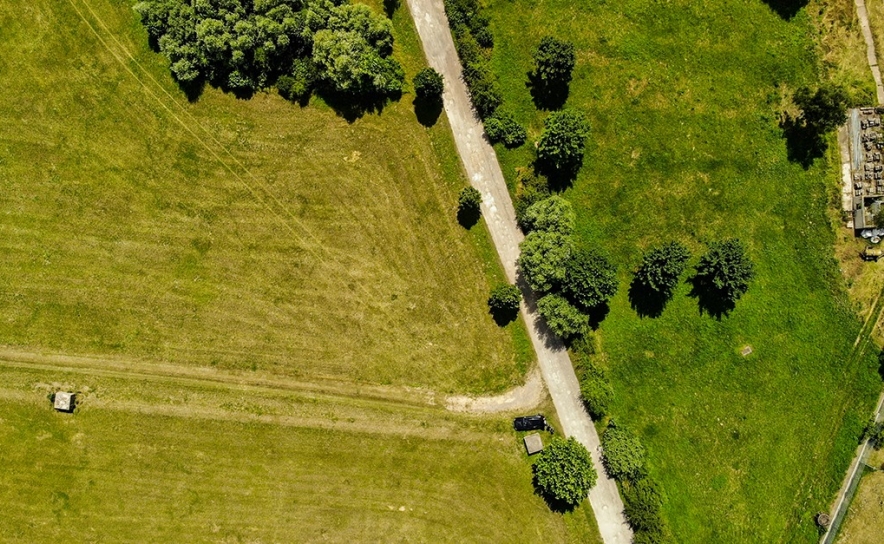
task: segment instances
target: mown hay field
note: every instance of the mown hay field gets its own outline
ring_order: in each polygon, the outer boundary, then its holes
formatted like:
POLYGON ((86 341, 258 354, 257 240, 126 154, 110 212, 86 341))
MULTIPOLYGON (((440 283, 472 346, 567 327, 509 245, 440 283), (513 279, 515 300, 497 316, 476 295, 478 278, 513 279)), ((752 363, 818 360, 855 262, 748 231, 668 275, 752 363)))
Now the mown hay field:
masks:
MULTIPOLYGON (((456 194, 465 184, 444 116, 430 130, 417 123, 409 92, 379 112, 347 120, 318 98, 302 109, 269 91, 244 101, 209 87, 192 103, 171 79, 166 59, 152 51, 131 2, 108 0, 63 0, 0 5, 0 64, 5 90, 0 100, 4 121, 0 126, 0 237, 4 258, 0 264, 0 343, 29 351, 108 355, 309 378, 330 378, 472 392, 500 390, 519 382, 532 358, 522 324, 500 330, 489 316, 485 302, 490 286, 504 277, 482 224, 466 232, 456 221, 456 194)), ((406 10, 395 13, 396 55, 411 76, 426 64, 406 10)))
MULTIPOLYGON (((818 536, 811 516, 827 508, 839 486, 880 384, 873 349, 850 355, 862 324, 847 296, 833 253, 834 234, 828 206, 838 200, 839 166, 833 137, 822 154, 785 139, 778 123, 794 89, 838 75, 856 101, 872 99, 869 73, 835 48, 856 38, 849 8, 832 16, 832 6, 778 2, 593 2, 493 0, 487 4, 495 41, 493 63, 503 87, 505 104, 536 139, 548 114, 535 108, 527 83, 533 49, 545 34, 573 41, 577 49, 577 65, 566 106, 584 111, 592 127, 583 169, 564 196, 576 204, 579 240, 606 253, 620 268, 620 289, 597 333, 603 353, 596 356, 610 369, 616 397, 611 413, 618 423, 637 430, 648 450, 651 475, 662 484, 665 515, 678 542, 814 542, 818 536), (631 304, 628 287, 644 250, 671 240, 684 241, 694 253, 693 266, 708 242, 730 237, 743 239, 756 265, 757 276, 733 312, 719 319, 702 311, 685 282, 659 317, 641 317, 631 304), (843 32, 816 38, 821 20, 843 32), (741 356, 744 346, 752 346, 752 355, 741 356)), ((531 144, 516 150, 497 149, 512 184, 517 169, 534 161, 531 144)))

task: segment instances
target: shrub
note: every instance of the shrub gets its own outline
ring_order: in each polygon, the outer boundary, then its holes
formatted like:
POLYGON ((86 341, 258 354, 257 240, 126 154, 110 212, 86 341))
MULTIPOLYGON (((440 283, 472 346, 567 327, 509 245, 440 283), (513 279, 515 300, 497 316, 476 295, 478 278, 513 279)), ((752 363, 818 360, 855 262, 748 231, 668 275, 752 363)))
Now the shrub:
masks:
POLYGON ((525 212, 522 221, 522 228, 528 232, 535 231, 555 232, 564 236, 570 236, 574 230, 576 218, 571 203, 558 195, 554 195, 532 204, 525 212))
POLYGON ((719 242, 710 243, 708 252, 702 256, 698 265, 695 281, 702 289, 715 291, 717 295, 732 303, 737 301, 748 289, 749 283, 754 276, 754 266, 747 254, 745 246, 737 239, 732 238, 719 242))
POLYGON ((574 110, 564 110, 551 113, 545 120, 545 127, 537 146, 537 155, 542 164, 560 173, 573 173, 581 166, 586 143, 589 133, 589 125, 582 114, 574 110))
POLYGON ((506 147, 511 148, 519 147, 524 144, 527 138, 527 134, 524 128, 515 119, 510 113, 502 111, 499 109, 484 122, 485 131, 491 143, 497 143, 502 142, 506 147))
POLYGON ((648 289, 668 297, 677 286, 679 278, 683 272, 690 257, 690 252, 684 244, 677 242, 672 242, 651 250, 644 255, 641 265, 636 273, 635 278, 639 283, 648 289))
POLYGON ((617 292, 618 285, 615 266, 594 250, 581 249, 572 253, 570 259, 565 263, 566 275, 563 284, 563 291, 574 304, 586 311, 605 303, 617 292))
POLYGON ((414 89, 417 97, 424 100, 436 102, 441 100, 444 89, 444 83, 443 76, 432 68, 424 68, 416 74, 413 80, 414 89))
POLYGON ((564 340, 569 340, 583 335, 586 331, 588 324, 588 317, 573 306, 562 296, 555 294, 547 294, 537 301, 538 314, 543 317, 552 332, 564 340))
POLYGON ((575 65, 576 59, 574 47, 570 42, 563 41, 549 36, 542 38, 538 47, 533 54, 535 65, 535 74, 541 81, 556 84, 568 83, 571 78, 572 71, 575 65))
POLYGON ((584 446, 579 443, 572 437, 565 439, 555 436, 540 454, 538 460, 534 466, 535 482, 540 491, 547 497, 571 507, 578 505, 586 498, 589 491, 595 484, 597 480, 597 475, 589 453, 584 446))
POLYGON ((624 427, 615 426, 612 422, 602 435, 603 461, 610 476, 618 480, 637 480, 645 475, 645 451, 638 438, 624 427))
POLYGON ((458 206, 459 211, 467 213, 473 213, 477 214, 481 213, 481 194, 478 190, 471 186, 462 189, 459 195, 458 206))
POLYGON ((489 307, 492 312, 509 313, 514 313, 518 312, 522 296, 521 292, 517 286, 513 285, 498 285, 492 289, 488 302, 489 307))
POLYGON ((609 405, 613 400, 613 389, 609 382, 602 376, 591 374, 583 377, 580 381, 580 386, 581 396, 588 412, 593 418, 598 419, 603 418, 608 412, 609 405))
POLYGON ((635 533, 635 542, 659 544, 669 542, 668 533, 661 514, 662 498, 656 483, 651 478, 646 477, 635 481, 622 481, 620 487, 624 503, 624 513, 635 533))
POLYGON ((520 245, 521 252, 517 262, 519 270, 532 289, 541 294, 548 292, 559 287, 564 280, 566 271, 565 266, 571 251, 571 243, 569 238, 555 232, 534 231, 528 234, 525 239, 520 245))

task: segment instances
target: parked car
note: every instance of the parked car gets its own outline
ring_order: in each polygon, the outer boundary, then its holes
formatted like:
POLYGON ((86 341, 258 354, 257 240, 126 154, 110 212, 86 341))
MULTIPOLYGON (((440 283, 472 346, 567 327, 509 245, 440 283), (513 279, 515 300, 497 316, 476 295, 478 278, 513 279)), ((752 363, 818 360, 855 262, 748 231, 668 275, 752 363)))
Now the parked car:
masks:
POLYGON ((525 416, 515 418, 513 423, 515 430, 520 431, 540 430, 544 430, 548 428, 547 422, 544 416, 538 413, 537 415, 525 416))

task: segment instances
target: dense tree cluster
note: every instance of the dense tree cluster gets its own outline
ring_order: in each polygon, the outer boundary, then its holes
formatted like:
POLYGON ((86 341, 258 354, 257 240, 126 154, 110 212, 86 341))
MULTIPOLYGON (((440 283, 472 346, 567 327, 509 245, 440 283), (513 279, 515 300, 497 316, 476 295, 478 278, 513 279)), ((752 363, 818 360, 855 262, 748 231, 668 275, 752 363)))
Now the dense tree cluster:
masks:
POLYGON ((538 460, 534 466, 535 480, 537 486, 546 497, 570 507, 578 506, 586 497, 589 491, 596 483, 597 475, 589 453, 584 446, 571 437, 566 439, 555 436, 541 453, 538 460))
POLYGON ((278 82, 281 93, 292 98, 304 97, 316 83, 322 83, 337 91, 356 94, 385 95, 401 91, 405 72, 391 56, 393 42, 391 21, 362 4, 350 4, 345 0, 206 0, 194 2, 182 0, 145 0, 135 5, 152 40, 171 63, 170 68, 176 79, 185 84, 206 81, 233 91, 252 92, 278 82))

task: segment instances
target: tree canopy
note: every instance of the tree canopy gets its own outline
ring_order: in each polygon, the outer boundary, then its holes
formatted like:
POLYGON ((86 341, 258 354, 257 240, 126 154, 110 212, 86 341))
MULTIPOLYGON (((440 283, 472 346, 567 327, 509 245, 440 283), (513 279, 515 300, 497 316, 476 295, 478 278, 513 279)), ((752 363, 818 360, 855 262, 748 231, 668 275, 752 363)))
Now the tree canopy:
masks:
POLYGON ((184 84, 205 80, 227 89, 252 92, 273 84, 281 77, 285 77, 281 90, 287 95, 299 96, 314 83, 297 60, 313 59, 317 78, 340 92, 387 94, 400 91, 404 75, 401 66, 391 57, 393 41, 391 21, 362 4, 350 4, 345 0, 204 0, 197 2, 182 0, 146 0, 135 5, 152 40, 170 61, 170 68, 175 78, 184 84))
POLYGON ((569 340, 584 334, 588 325, 588 317, 575 307, 565 298, 557 294, 547 294, 537 301, 538 314, 543 317, 551 331, 559 337, 565 340, 569 340))
POLYGON ((680 277, 686 267, 687 262, 690 257, 690 252, 686 245, 679 242, 671 242, 662 246, 655 248, 644 254, 641 264, 635 276, 637 281, 646 288, 662 295, 670 295, 677 285, 680 277))
POLYGON ((588 311, 606 302, 618 291, 617 267, 596 251, 584 248, 573 252, 565 264, 565 278, 562 285, 564 294, 577 306, 583 310, 588 311))
POLYGON ((552 499, 571 507, 579 505, 587 496, 590 489, 596 484, 597 475, 589 453, 584 446, 571 437, 567 439, 555 436, 540 454, 538 460, 534 466, 535 482, 543 494, 552 499))
POLYGON ((585 149, 585 142, 589 135, 589 125, 582 113, 575 110, 568 109, 551 113, 544 122, 545 127, 537 144, 537 157, 545 167, 551 168, 560 173, 572 173, 579 169, 582 162, 585 149))
POLYGON ((424 68, 417 73, 413 79, 413 83, 416 95, 419 99, 435 102, 441 101, 444 90, 444 83, 443 76, 438 72, 432 68, 424 68))
POLYGON ((539 293, 545 293, 559 287, 565 279, 565 265, 571 254, 571 243, 570 238, 559 233, 551 231, 535 231, 528 234, 520 246, 521 251, 517 263, 519 270, 532 289, 539 293))
POLYGON ((570 42, 560 40, 550 36, 542 38, 533 55, 535 66, 535 74, 542 82, 557 84, 569 83, 572 72, 576 62, 576 57, 574 47, 570 42))
POLYGON ((571 203, 559 195, 552 195, 529 206, 522 217, 522 228, 526 231, 545 231, 554 232, 566 236, 572 235, 575 226, 576 218, 571 203))
POLYGON ((625 428, 611 424, 604 432, 602 438, 603 458, 606 469, 610 476, 618 480, 637 480, 645 475, 645 451, 637 436, 625 428))
POLYGON ((518 312, 522 296, 521 292, 517 286, 507 284, 505 285, 499 285, 493 288, 488 299, 488 305, 492 311, 507 312, 518 312))
POLYGON ((849 103, 848 95, 843 88, 833 85, 823 85, 814 91, 804 86, 795 92, 793 100, 802 111, 801 117, 806 125, 817 132, 822 133, 830 131, 845 123, 847 119, 847 110, 849 103))
POLYGON ((710 243, 708 252, 702 256, 697 266, 697 272, 695 280, 700 286, 708 290, 712 289, 726 301, 735 302, 748 290, 749 283, 754 277, 754 266, 746 251, 744 244, 739 239, 731 238, 723 241, 710 243))

